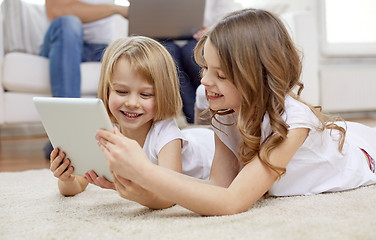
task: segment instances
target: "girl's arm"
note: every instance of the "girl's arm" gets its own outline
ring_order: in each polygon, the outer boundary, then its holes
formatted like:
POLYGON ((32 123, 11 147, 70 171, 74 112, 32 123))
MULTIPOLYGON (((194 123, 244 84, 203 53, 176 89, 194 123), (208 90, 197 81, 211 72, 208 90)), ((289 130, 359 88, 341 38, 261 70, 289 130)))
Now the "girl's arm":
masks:
POLYGON ((226 188, 229 187, 232 182, 239 172, 240 170, 239 162, 237 158, 231 150, 220 140, 215 133, 215 152, 211 169, 210 174, 210 180, 211 184, 219 186, 226 188))
POLYGON ((115 14, 119 14, 126 18, 128 14, 128 7, 114 4, 90 4, 78 1, 79 0, 46 0, 46 9, 47 15, 50 20, 54 20, 55 18, 66 15, 74 15, 80 18, 83 23, 91 22, 105 18, 115 14))
MULTIPOLYGON (((127 179, 116 174, 114 175, 116 189, 119 193, 120 196, 129 200, 135 201, 143 205, 152 209, 162 209, 170 207, 174 205, 175 203, 160 196, 159 195, 147 190, 139 185, 127 179)), ((182 171, 182 158, 181 154, 182 142, 180 139, 175 139, 164 146, 161 150, 158 155, 158 165, 164 168, 169 169, 173 171, 181 173, 182 171)))
MULTIPOLYGON (((117 174, 129 179, 152 192, 157 193, 164 198, 176 203, 186 208, 203 215, 225 215, 239 213, 248 210, 263 194, 267 192, 277 179, 277 174, 272 170, 266 166, 256 157, 250 163, 243 167, 228 187, 226 187, 231 178, 230 175, 225 174, 225 180, 222 180, 217 174, 212 181, 218 185, 205 184, 192 178, 150 163, 142 150, 135 141, 125 138, 122 145, 113 133, 106 131, 98 131, 98 137, 99 143, 105 154, 110 167, 117 174)), ((305 140, 308 133, 308 129, 295 129, 289 131, 287 138, 280 146, 272 151, 270 155, 270 162, 275 165, 281 167, 286 167, 292 157, 305 140)), ((233 161, 233 159, 225 159, 229 155, 221 156, 220 153, 229 151, 223 149, 224 145, 219 145, 216 150, 213 168, 220 169, 223 173, 227 168, 232 175, 235 171, 227 167, 223 167, 227 160, 233 161)))

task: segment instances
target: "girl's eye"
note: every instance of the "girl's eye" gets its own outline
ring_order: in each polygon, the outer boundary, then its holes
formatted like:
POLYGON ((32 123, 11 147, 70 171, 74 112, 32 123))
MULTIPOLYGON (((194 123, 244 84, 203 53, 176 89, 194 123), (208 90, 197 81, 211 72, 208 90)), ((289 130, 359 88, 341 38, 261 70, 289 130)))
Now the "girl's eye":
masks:
POLYGON ((145 98, 149 98, 153 96, 153 94, 145 93, 141 93, 141 95, 140 93, 141 97, 145 98))
POLYGON ((217 78, 222 80, 226 80, 226 77, 218 75, 217 74, 217 78))
POLYGON ((115 90, 117 94, 123 95, 127 93, 127 91, 117 90, 115 90))

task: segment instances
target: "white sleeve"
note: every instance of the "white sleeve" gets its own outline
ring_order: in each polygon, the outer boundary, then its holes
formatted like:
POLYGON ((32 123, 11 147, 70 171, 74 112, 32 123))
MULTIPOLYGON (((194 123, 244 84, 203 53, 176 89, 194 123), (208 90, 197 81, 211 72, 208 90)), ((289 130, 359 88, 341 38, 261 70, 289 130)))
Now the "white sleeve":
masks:
POLYGON ((289 128, 289 129, 304 128, 308 128, 312 130, 316 130, 317 128, 321 126, 321 123, 317 117, 311 110, 308 106, 294 99, 290 98, 290 99, 286 101, 286 111, 285 115, 286 123, 288 124, 289 128))
POLYGON ((155 144, 155 149, 158 156, 160 151, 166 144, 176 139, 182 139, 184 144, 186 140, 184 136, 181 132, 175 120, 171 119, 169 120, 163 120, 159 122, 155 123, 156 124, 154 140, 155 144))

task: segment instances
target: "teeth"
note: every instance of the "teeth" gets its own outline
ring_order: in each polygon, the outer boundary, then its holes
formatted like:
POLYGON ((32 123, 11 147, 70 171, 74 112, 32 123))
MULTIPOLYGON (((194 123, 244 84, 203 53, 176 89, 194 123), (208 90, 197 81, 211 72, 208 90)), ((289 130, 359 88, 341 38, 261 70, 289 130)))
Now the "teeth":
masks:
POLYGON ((130 117, 134 118, 139 116, 141 114, 133 113, 124 112, 122 113, 128 117, 130 117))
POLYGON ((223 95, 217 93, 211 92, 207 92, 207 95, 213 97, 218 97, 223 95))

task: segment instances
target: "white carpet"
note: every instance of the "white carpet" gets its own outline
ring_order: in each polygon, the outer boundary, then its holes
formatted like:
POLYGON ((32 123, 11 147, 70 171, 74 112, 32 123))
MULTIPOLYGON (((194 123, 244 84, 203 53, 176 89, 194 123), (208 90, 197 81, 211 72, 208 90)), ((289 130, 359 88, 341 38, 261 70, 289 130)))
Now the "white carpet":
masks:
POLYGON ((260 201, 251 209, 247 212, 231 216, 213 217, 203 217, 178 206, 159 211, 152 211, 138 204, 122 199, 113 191, 101 189, 95 186, 91 185, 82 193, 74 197, 64 197, 59 194, 55 179, 47 169, 12 173, 0 173, 0 239, 108 239, 268 239, 359 239, 363 240, 376 239, 376 185, 345 192, 296 197, 272 198, 260 201))

